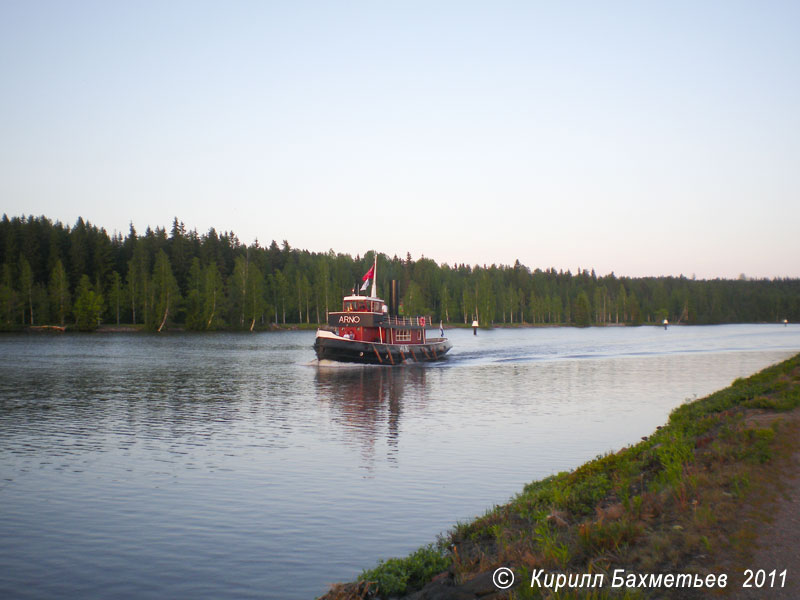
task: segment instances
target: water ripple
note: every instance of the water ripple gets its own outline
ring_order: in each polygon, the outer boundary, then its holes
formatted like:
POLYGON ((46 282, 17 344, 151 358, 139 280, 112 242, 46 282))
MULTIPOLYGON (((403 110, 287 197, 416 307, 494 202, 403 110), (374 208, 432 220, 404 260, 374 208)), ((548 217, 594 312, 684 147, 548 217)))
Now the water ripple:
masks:
POLYGON ((407 553, 448 527, 512 496, 528 481, 566 468, 639 439, 665 420, 670 411, 687 398, 701 396, 800 349, 800 327, 732 326, 724 327, 490 330, 448 332, 455 344, 449 361, 407 368, 318 368, 312 360, 313 333, 185 335, 0 336, 0 565, 0 597, 233 598, 305 599, 322 593, 327 582, 351 578, 378 558, 407 553))

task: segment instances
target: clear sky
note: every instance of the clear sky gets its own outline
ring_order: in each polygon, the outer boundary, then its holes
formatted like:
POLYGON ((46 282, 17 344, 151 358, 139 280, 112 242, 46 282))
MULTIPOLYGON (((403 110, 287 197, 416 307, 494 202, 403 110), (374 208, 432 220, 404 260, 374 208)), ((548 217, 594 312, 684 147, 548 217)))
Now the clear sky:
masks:
POLYGON ((362 254, 370 249, 446 262, 523 264, 630 276, 696 274, 698 278, 800 276, 800 2, 610 2, 495 1, 231 2, 0 1, 0 214, 45 216, 72 225, 79 215, 111 232, 170 225, 175 216, 200 232, 233 230, 244 243, 288 240, 294 248, 362 254))

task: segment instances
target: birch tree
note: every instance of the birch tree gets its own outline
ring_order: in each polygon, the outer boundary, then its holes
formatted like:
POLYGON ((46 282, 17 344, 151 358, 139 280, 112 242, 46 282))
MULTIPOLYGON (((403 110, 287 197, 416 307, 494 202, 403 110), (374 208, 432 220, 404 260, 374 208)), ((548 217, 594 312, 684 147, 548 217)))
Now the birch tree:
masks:
POLYGON ((52 314, 57 318, 60 325, 64 327, 67 314, 69 311, 70 298, 68 276, 61 260, 59 258, 51 271, 50 280, 50 295, 53 312, 52 314))
POLYGON ((169 259, 164 250, 160 249, 157 253, 153 273, 151 286, 152 292, 152 315, 149 326, 159 332, 163 330, 171 316, 175 313, 180 300, 180 295, 178 285, 172 271, 169 259))

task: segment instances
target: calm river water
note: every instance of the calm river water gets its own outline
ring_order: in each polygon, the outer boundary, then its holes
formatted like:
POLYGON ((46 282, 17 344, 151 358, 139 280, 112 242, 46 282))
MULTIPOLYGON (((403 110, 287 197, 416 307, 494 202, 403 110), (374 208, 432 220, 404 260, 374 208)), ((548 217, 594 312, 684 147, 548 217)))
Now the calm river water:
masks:
POLYGON ((429 366, 324 368, 313 365, 313 332, 193 335, 0 335, 0 598, 233 599, 241 598, 306 599, 323 594, 329 583, 351 579, 381 558, 406 554, 452 526, 509 499, 528 481, 576 466, 597 455, 637 441, 666 420, 671 409, 800 351, 800 326, 747 325, 714 327, 541 329, 448 332, 455 345, 448 361, 429 366))

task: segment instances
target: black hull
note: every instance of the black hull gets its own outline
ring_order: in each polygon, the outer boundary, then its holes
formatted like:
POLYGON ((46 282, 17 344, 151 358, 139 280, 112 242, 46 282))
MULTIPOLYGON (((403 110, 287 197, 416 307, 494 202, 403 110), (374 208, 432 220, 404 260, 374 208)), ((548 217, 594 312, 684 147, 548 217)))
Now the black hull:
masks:
POLYGON ((396 365, 438 361, 442 359, 452 346, 448 339, 435 339, 423 344, 392 344, 370 343, 334 338, 317 336, 314 347, 318 360, 327 360, 350 363, 385 365, 391 366, 396 365))

